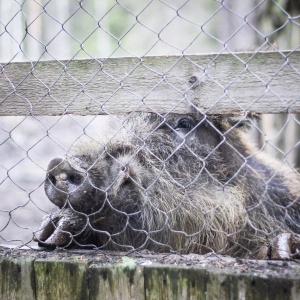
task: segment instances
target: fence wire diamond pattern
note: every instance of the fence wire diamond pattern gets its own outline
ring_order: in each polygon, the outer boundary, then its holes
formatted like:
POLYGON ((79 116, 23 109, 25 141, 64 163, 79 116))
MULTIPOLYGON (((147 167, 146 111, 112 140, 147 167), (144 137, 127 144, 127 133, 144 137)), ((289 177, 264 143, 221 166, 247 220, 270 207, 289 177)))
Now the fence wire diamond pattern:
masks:
POLYGON ((291 258, 298 255, 300 190, 299 119, 299 84, 300 6, 294 1, 244 1, 149 0, 137 1, 50 0, 4 1, 0 1, 0 181, 0 243, 5 245, 53 247, 64 248, 73 247, 123 251, 147 249, 156 252, 204 253, 213 252, 235 256, 262 258, 291 258), (281 244, 286 249, 286 244, 293 245, 283 254, 281 244))

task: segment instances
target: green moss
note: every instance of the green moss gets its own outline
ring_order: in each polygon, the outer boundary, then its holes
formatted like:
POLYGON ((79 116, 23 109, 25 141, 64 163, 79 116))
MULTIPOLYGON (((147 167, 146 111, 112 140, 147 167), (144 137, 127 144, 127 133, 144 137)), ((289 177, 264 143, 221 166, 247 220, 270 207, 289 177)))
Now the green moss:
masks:
POLYGON ((33 260, 25 258, 17 259, 0 258, 0 299, 14 300, 15 299, 35 299, 35 282, 33 266, 33 260))
POLYGON ((14 261, 12 260, 4 259, 2 260, 1 261, 1 281, 0 281, 2 293, 6 294, 7 293, 11 290, 15 290, 17 294, 19 290, 21 285, 21 266, 14 261))
POLYGON ((44 261, 40 260, 35 262, 34 265, 36 277, 37 299, 88 299, 88 285, 86 273, 86 269, 87 263, 74 262, 66 261, 44 261))
POLYGON ((155 265, 139 266, 133 258, 124 257, 117 263, 108 265, 99 263, 65 260, 56 261, 46 260, 10 259, 4 258, 0 259, 0 299, 91 299, 155 299, 212 299, 238 299, 253 300, 270 299, 274 300, 281 299, 298 299, 300 294, 300 281, 298 277, 283 277, 284 272, 272 277, 270 272, 264 273, 254 273, 250 271, 245 273, 230 269, 207 269, 199 267, 192 267, 172 265, 155 265))
POLYGON ((189 299, 193 298, 198 299, 205 299, 206 277, 207 276, 205 270, 190 268, 174 266, 161 266, 153 267, 152 266, 144 268, 145 285, 146 299, 189 299))

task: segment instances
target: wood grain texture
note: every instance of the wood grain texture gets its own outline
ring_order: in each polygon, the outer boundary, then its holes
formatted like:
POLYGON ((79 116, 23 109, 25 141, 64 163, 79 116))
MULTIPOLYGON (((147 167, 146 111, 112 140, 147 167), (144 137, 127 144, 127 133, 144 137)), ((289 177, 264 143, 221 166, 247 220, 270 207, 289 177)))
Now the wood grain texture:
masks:
POLYGON ((12 63, 0 66, 0 115, 56 115, 71 114, 82 115, 117 114, 135 111, 146 111, 164 113, 172 112, 179 113, 185 113, 191 111, 192 106, 197 107, 201 112, 210 114, 252 111, 259 113, 282 113, 287 112, 300 113, 300 51, 294 52, 280 52, 217 54, 181 56, 170 56, 135 58, 114 58, 103 60, 50 61, 26 63, 12 63), (191 78, 198 80, 194 85, 191 78))
POLYGON ((300 266, 296 261, 277 261, 237 260, 233 258, 211 254, 206 256, 194 254, 185 255, 163 254, 138 254, 138 259, 126 256, 112 256, 105 252, 92 250, 76 254, 66 251, 46 251, 20 250, 9 252, 3 255, 0 248, 0 299, 15 300, 50 300, 65 299, 80 300, 85 299, 96 300, 104 300, 121 299, 125 300, 140 299, 155 300, 159 299, 190 300, 198 299, 211 300, 253 299, 262 300, 268 299, 277 300, 291 300, 300 299, 300 266))

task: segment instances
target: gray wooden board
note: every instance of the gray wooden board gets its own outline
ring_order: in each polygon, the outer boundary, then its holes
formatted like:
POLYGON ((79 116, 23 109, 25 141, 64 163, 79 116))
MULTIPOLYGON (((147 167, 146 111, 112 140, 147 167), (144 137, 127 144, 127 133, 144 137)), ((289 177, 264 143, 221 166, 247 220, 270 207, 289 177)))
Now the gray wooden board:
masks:
POLYGON ((258 113, 269 113, 300 112, 300 51, 293 52, 276 52, 219 54, 130 58, 113 58, 102 60, 91 59, 85 60, 61 61, 47 61, 4 64, 0 65, 0 115, 56 115, 69 114, 82 115, 117 114, 135 111, 146 111, 164 113, 172 112, 179 113, 189 112, 193 104, 202 112, 210 114, 239 112, 244 111, 254 111, 258 113), (198 80, 194 86, 191 82, 191 78, 198 80))

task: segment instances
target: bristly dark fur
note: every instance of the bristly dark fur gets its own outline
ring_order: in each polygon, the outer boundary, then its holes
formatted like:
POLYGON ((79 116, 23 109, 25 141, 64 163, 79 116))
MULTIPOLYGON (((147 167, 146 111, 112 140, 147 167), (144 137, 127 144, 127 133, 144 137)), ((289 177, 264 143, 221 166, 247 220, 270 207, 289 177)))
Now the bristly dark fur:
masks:
POLYGON ((241 257, 256 257, 263 247, 281 231, 300 233, 299 200, 300 193, 299 176, 294 171, 282 167, 280 163, 267 160, 252 148, 243 133, 255 121, 256 115, 250 113, 245 115, 209 116, 198 114, 181 115, 169 114, 165 116, 143 113, 134 113, 129 116, 119 131, 111 137, 102 137, 97 141, 89 140, 73 146, 65 160, 57 159, 50 162, 45 187, 48 198, 62 210, 58 218, 64 231, 68 231, 74 235, 72 240, 53 230, 41 228, 43 234, 41 240, 44 244, 65 245, 71 241, 78 246, 93 245, 102 249, 126 250, 131 249, 149 249, 155 251, 171 251, 205 253, 209 251, 241 257), (64 214, 69 217, 64 219, 64 214))

